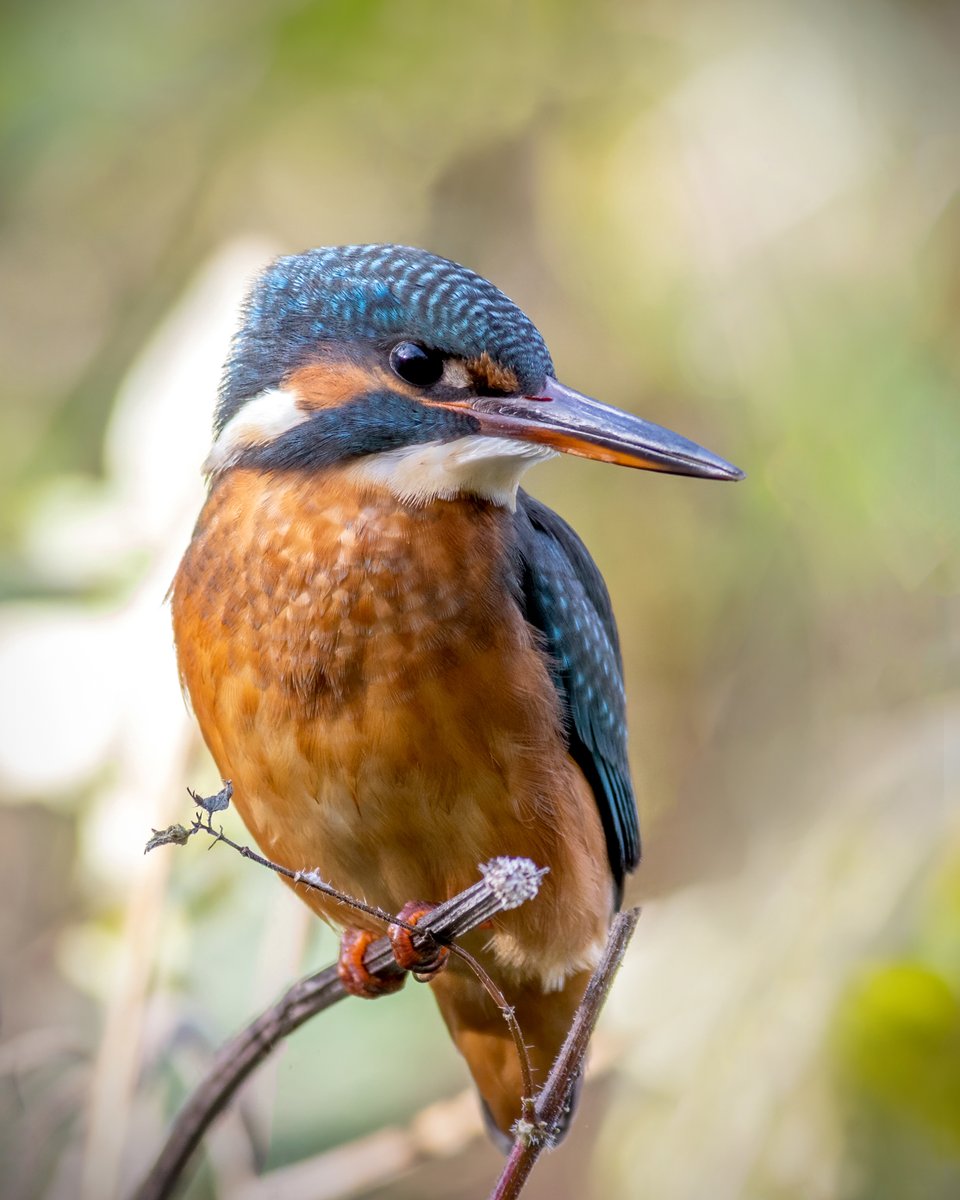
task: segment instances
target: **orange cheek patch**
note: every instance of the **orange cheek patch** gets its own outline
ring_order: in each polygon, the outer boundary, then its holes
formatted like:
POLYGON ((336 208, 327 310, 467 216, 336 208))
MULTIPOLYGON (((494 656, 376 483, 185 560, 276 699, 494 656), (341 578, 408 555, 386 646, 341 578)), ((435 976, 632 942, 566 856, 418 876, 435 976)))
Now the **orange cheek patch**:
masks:
POLYGON ((482 392, 491 390, 511 394, 519 393, 519 382, 514 372, 509 368, 495 362, 485 350, 479 357, 467 361, 466 366, 476 385, 478 390, 482 392))
POLYGON ((394 375, 374 364, 363 365, 343 360, 317 361, 290 374, 284 385, 298 394, 298 406, 309 412, 341 407, 372 391, 387 389, 417 398, 420 394, 394 375))

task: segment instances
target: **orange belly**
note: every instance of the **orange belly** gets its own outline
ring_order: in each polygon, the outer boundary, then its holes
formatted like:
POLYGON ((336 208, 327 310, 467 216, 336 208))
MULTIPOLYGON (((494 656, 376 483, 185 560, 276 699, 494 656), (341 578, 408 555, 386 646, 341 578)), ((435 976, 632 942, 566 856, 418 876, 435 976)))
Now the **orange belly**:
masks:
MULTIPOLYGON (((315 869, 337 887, 393 912, 409 899, 440 900, 475 881, 478 864, 498 854, 524 855, 551 869, 538 901, 499 919, 488 947, 505 974, 550 988, 592 963, 604 939, 612 905, 612 886, 597 807, 587 783, 566 752, 556 695, 535 637, 510 593, 509 514, 493 505, 462 498, 414 508, 374 489, 360 492, 347 473, 269 475, 234 469, 217 482, 174 582, 173 612, 180 670, 203 734, 223 777, 233 780, 236 807, 264 852, 293 869, 315 869)), ((313 893, 302 893, 317 912, 340 923, 364 923, 313 893)))

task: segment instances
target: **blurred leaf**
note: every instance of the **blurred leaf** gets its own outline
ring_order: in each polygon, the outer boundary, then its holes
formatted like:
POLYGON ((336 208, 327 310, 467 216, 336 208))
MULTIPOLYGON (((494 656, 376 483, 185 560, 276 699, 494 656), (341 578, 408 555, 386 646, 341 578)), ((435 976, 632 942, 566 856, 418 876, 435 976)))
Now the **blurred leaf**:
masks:
POLYGON ((960 997, 939 974, 917 963, 899 963, 875 969, 852 986, 841 1008, 838 1028, 841 1060, 854 1086, 897 1112, 923 1125, 939 1139, 944 1137, 960 1154, 960 997))

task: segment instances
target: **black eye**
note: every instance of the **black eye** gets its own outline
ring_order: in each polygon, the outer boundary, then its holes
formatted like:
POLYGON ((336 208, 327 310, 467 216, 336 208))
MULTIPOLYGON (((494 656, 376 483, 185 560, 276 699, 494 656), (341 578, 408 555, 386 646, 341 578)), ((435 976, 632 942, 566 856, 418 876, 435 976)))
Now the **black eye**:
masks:
POLYGON ((428 387, 438 382, 444 371, 444 356, 437 351, 429 350, 415 342, 400 342, 390 352, 390 365, 399 377, 409 383, 419 387, 428 387))

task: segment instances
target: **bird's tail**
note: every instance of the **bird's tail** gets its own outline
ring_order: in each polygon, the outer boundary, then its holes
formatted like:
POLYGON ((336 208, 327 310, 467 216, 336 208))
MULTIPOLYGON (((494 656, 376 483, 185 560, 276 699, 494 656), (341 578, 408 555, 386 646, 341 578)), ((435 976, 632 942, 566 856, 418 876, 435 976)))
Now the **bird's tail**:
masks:
MULTIPOLYGON (((512 1127, 521 1114, 521 1103, 524 1095, 523 1078, 516 1046, 503 1016, 472 973, 452 957, 449 967, 435 978, 431 986, 448 1030, 469 1068, 480 1095, 489 1132, 496 1143, 505 1151, 513 1141, 512 1127)), ((507 1002, 513 1006, 529 1054, 535 1090, 542 1086, 566 1036, 591 974, 583 971, 570 977, 561 990, 544 992, 541 982, 502 985, 507 1002)), ((579 1092, 578 1086, 573 1089, 565 1122, 559 1133, 564 1134, 579 1092)))

